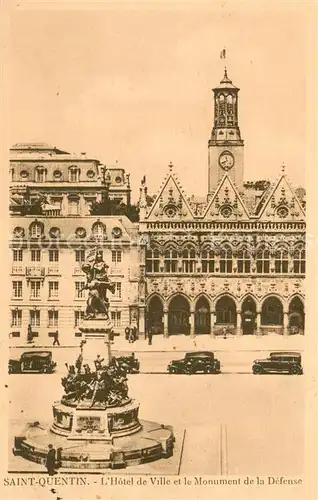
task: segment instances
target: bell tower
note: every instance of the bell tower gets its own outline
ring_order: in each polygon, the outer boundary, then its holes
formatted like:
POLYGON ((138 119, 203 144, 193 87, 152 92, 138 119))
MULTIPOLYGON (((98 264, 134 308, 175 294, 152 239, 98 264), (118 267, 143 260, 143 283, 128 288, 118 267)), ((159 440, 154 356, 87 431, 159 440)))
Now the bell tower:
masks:
POLYGON ((238 93, 240 89, 233 85, 227 74, 227 69, 225 68, 224 76, 219 85, 213 89, 214 95, 214 123, 210 139, 208 143, 208 193, 211 194, 224 174, 227 173, 235 183, 239 189, 242 189, 243 181, 243 170, 244 160, 243 156, 244 150, 244 141, 242 140, 238 123, 238 93))

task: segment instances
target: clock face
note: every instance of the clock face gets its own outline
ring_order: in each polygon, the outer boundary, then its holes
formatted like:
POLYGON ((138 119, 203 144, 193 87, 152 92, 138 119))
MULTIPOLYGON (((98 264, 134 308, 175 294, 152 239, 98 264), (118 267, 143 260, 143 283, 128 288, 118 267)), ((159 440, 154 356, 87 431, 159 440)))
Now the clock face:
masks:
POLYGON ((219 163, 221 167, 225 170, 228 170, 232 168, 234 164, 234 159, 233 155, 229 152, 222 152, 219 158, 219 163))

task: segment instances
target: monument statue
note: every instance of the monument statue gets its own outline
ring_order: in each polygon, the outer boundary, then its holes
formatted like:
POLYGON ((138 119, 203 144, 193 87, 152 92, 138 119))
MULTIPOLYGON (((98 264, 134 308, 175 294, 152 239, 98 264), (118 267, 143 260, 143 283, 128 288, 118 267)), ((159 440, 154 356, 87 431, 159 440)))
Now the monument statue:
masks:
POLYGON ((105 316, 108 320, 109 301, 107 297, 107 290, 110 290, 113 294, 115 290, 115 284, 110 281, 107 274, 109 266, 104 262, 102 250, 94 250, 93 254, 95 254, 94 260, 91 259, 92 254, 90 254, 82 266, 82 270, 86 273, 86 282, 82 290, 87 289, 89 290, 86 309, 86 319, 92 319, 99 315, 105 316))

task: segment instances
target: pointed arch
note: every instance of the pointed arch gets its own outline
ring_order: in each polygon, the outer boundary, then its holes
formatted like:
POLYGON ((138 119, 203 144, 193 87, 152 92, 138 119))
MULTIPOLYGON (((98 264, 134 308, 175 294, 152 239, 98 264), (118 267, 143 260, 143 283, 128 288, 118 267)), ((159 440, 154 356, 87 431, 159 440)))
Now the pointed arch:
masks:
POLYGON ((151 331, 154 333, 163 333, 164 331, 163 319, 164 311, 164 300, 162 296, 157 293, 153 293, 147 298, 146 317, 146 325, 147 331, 151 331))
POLYGON ((210 313, 211 309, 210 300, 206 294, 200 294, 195 300, 195 307, 194 326, 195 334, 210 334, 211 328, 211 315, 210 313))
POLYGON ((184 294, 180 293, 176 293, 171 296, 168 303, 168 326, 169 334, 190 334, 190 306, 191 302, 188 297, 184 294))
POLYGON ((229 294, 225 293, 216 300, 215 305, 216 325, 229 325, 236 326, 236 322, 237 320, 236 316, 237 308, 237 303, 233 296, 229 294))

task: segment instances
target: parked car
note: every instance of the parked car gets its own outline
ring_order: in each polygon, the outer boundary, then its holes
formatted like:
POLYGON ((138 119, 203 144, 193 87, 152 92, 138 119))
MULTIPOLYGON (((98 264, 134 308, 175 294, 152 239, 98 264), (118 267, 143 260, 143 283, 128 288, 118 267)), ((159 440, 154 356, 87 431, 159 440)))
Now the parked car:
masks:
POLYGON ((176 360, 172 360, 169 364, 167 368, 169 373, 187 374, 202 373, 220 373, 221 369, 220 361, 216 359, 213 352, 209 351, 199 351, 197 352, 190 352, 186 353, 183 359, 176 360))
POLYGON ((116 359, 121 368, 125 370, 126 373, 131 374, 135 374, 139 373, 140 365, 139 361, 135 358, 135 354, 131 353, 130 355, 120 356, 121 357, 116 357, 116 359))
POLYGON ((18 373, 52 373, 56 367, 56 363, 52 359, 52 353, 49 351, 31 351, 29 352, 25 352, 17 359, 10 359, 8 367, 9 374, 18 373))
POLYGON ((303 374, 303 369, 301 363, 301 354, 297 352, 271 352, 268 358, 264 359, 258 359, 253 362, 252 370, 254 374, 270 373, 274 372, 277 373, 287 373, 295 375, 299 375, 303 374))

